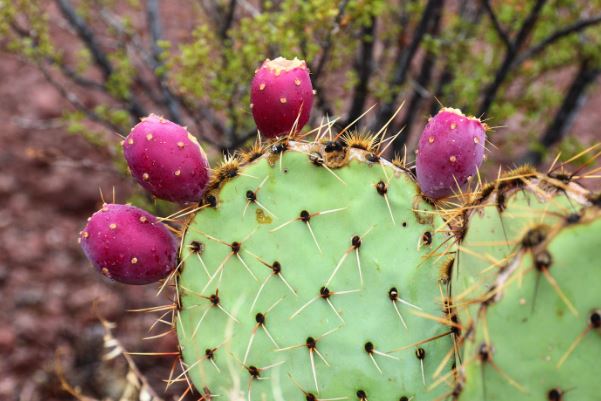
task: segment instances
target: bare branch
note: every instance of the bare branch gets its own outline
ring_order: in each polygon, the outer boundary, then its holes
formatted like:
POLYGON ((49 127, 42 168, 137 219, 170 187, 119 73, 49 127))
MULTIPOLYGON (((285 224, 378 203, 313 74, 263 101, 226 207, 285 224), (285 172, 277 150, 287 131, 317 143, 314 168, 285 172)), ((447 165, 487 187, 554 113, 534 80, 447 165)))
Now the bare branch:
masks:
POLYGON ((186 96, 180 93, 181 94, 174 94, 179 100, 180 104, 193 121, 198 130, 195 133, 199 138, 218 148, 222 148, 222 141, 215 139, 214 135, 208 135, 202 128, 205 123, 209 125, 213 130, 213 131, 219 135, 225 131, 224 126, 214 113, 213 110, 201 104, 196 103, 196 102, 186 98, 186 96))
POLYGON ((401 1, 398 8, 397 12, 392 16, 390 18, 398 19, 398 33, 395 38, 391 35, 384 35, 379 42, 379 50, 376 54, 375 61, 375 66, 382 66, 387 65, 391 57, 390 55, 395 48, 395 44, 398 43, 404 44, 408 42, 407 37, 410 19, 410 13, 408 7, 417 2, 417 0, 410 0, 408 1, 401 1))
POLYGON ((99 67, 105 79, 109 78, 113 71, 113 68, 106 54, 101 50, 99 45, 96 40, 94 35, 85 22, 76 12, 69 0, 55 0, 64 17, 75 30, 77 34, 87 47, 96 63, 99 67))
POLYGON ((120 128, 109 121, 99 116, 83 104, 75 94, 67 90, 64 85, 56 81, 51 74, 42 63, 37 63, 37 68, 41 71, 45 78, 61 95, 64 98, 77 110, 85 114, 87 118, 109 129, 111 133, 121 136, 119 132, 120 128))
POLYGON ((508 49, 512 49, 513 45, 507 33, 503 28, 500 23, 489 0, 482 0, 481 2, 486 13, 490 18, 494 28, 500 38, 508 49))
POLYGON ((338 31, 340 27, 340 23, 343 16, 346 8, 350 0, 343 0, 339 2, 338 12, 336 16, 332 27, 328 33, 322 45, 323 50, 317 66, 311 68, 313 81, 317 82, 329 57, 329 53, 331 49, 333 43, 332 38, 334 34, 338 31))
POLYGON ((323 50, 318 62, 316 66, 311 66, 310 69, 312 71, 311 78, 313 86, 317 93, 317 105, 326 115, 332 115, 333 111, 325 96, 325 91, 320 87, 319 80, 329 56, 333 43, 333 35, 339 30, 342 17, 349 2, 349 0, 341 0, 339 4, 338 11, 332 27, 328 32, 321 46, 323 50))
POLYGON ((505 54, 503 62, 497 70, 494 80, 485 88, 483 97, 477 115, 482 115, 487 113, 495 99, 499 89, 508 76, 512 68, 514 61, 517 56, 520 49, 528 37, 534 27, 547 0, 537 0, 527 17, 523 21, 519 30, 510 48, 507 48, 505 54))
MULTIPOLYGON (((404 131, 402 135, 398 136, 393 145, 393 151, 400 154, 404 145, 408 140, 412 129, 413 123, 417 116, 423 99, 430 94, 427 89, 429 87, 437 57, 434 52, 428 51, 425 55, 422 62, 417 80, 414 84, 414 89, 405 112, 405 115, 400 127, 404 127, 404 131)), ((444 7, 444 0, 442 5, 434 10, 428 31, 428 34, 433 37, 438 36, 440 32, 442 16, 444 7)), ((398 131, 398 127, 391 128, 393 133, 398 131)))
MULTIPOLYGON (((405 81, 413 59, 422 40, 427 30, 431 18, 436 9, 442 7, 442 0, 428 0, 419 22, 413 33, 413 37, 409 45, 400 52, 395 63, 396 67, 389 85, 392 88, 397 88, 402 85, 405 81)), ((382 106, 373 126, 375 128, 383 126, 385 122, 391 118, 395 109, 399 94, 396 90, 391 99, 382 106)))
POLYGON ((163 102, 169 113, 170 119, 177 123, 181 123, 182 120, 180 110, 180 105, 169 89, 167 82, 167 73, 157 74, 156 70, 164 66, 161 60, 161 50, 158 44, 162 37, 162 33, 159 8, 158 0, 147 0, 147 16, 151 40, 151 47, 153 63, 152 67, 154 75, 156 76, 163 95, 163 102))
POLYGON ((587 28, 601 23, 601 14, 592 18, 580 20, 554 32, 522 53, 515 61, 514 66, 518 66, 528 59, 532 58, 545 50, 549 46, 561 39, 572 34, 577 33, 587 28))
POLYGON ((345 126, 352 121, 356 120, 360 116, 363 111, 368 94, 368 87, 374 65, 373 54, 377 22, 376 16, 371 16, 369 24, 363 27, 361 33, 361 45, 355 61, 354 68, 357 74, 357 82, 353 90, 353 100, 347 116, 347 123, 344 124, 345 126))
POLYGON ((531 11, 523 22, 519 31, 518 32, 514 41, 514 46, 513 46, 516 51, 520 48, 528 37, 531 31, 533 30, 543 8, 547 1, 548 0, 537 0, 531 11))
POLYGON ((568 89, 565 97, 553 120, 549 125, 539 140, 539 150, 530 150, 522 159, 522 161, 536 165, 540 164, 543 158, 544 154, 540 149, 545 150, 558 143, 565 137, 571 127, 574 120, 585 101, 587 89, 595 82, 601 73, 601 68, 589 59, 585 59, 581 63, 568 89))
MULTIPOLYGON (((99 90, 104 92, 106 89, 105 85, 88 78, 82 76, 65 64, 60 61, 57 57, 46 57, 46 60, 49 64, 57 66, 63 74, 66 77, 76 84, 86 88, 99 90)), ((38 44, 36 40, 30 35, 29 31, 19 26, 16 21, 10 21, 9 24, 15 34, 21 38, 27 38, 34 39, 31 42, 33 48, 39 49, 38 44)))
POLYGON ((235 10, 236 10, 237 0, 230 0, 227 10, 226 14, 225 14, 219 31, 219 35, 222 39, 222 41, 228 38, 228 32, 234 20, 235 10))
POLYGON ((237 6, 240 4, 244 10, 245 9, 254 17, 260 13, 249 3, 241 0, 229 0, 228 7, 221 7, 218 1, 214 0, 199 0, 199 3, 204 12, 211 23, 215 32, 222 42, 228 39, 228 32, 234 22, 234 18, 237 6))
MULTIPOLYGON (((456 41, 460 45, 457 47, 453 47, 453 51, 461 53, 466 49, 466 38, 472 37, 482 18, 482 10, 476 3, 471 0, 461 0, 459 10, 459 15, 461 22, 458 26, 456 36, 456 41)), ((430 104, 430 114, 435 115, 438 111, 440 107, 439 100, 444 97, 449 104, 455 103, 456 93, 446 93, 446 88, 455 78, 454 64, 449 60, 447 54, 444 65, 441 69, 434 91, 434 96, 430 104)), ((443 51, 446 55, 448 52, 443 51)))
MULTIPOLYGON (((166 105, 171 120, 179 123, 182 119, 179 109, 182 105, 199 128, 202 124, 203 120, 210 124, 218 134, 224 131, 223 126, 212 112, 208 108, 197 105, 189 105, 184 98, 173 93, 169 88, 165 76, 161 77, 157 77, 161 91, 162 96, 153 96, 150 90, 150 86, 137 75, 136 83, 142 87, 150 96, 154 103, 166 105), (171 110, 174 106, 178 112, 174 114, 171 110), (168 102, 172 102, 169 107, 168 102), (165 98, 166 94, 169 98, 165 98)), ((150 10, 147 9, 149 28, 152 41, 151 52, 149 55, 139 39, 135 37, 133 39, 137 52, 151 67, 153 71, 160 66, 160 49, 156 42, 161 39, 162 33, 159 17, 158 2, 155 5, 153 0, 149 0, 147 4, 150 10)), ((108 23, 120 32, 125 32, 125 29, 114 16, 105 11, 102 16, 108 19, 108 23)), ((218 147, 222 146, 220 142, 200 131, 198 137, 214 146, 218 147)))
MULTIPOLYGON (((239 85, 235 82, 228 80, 227 83, 231 85, 231 91, 227 96, 227 106, 225 110, 228 123, 222 124, 216 117, 211 110, 204 108, 200 110, 204 117, 209 117, 212 124, 220 136, 217 146, 223 153, 230 153, 235 147, 239 140, 237 133, 239 126, 238 116, 236 112, 237 100, 237 95, 239 91, 239 85)), ((232 49, 232 42, 229 37, 229 31, 235 20, 236 9, 239 2, 246 8, 240 0, 229 0, 227 7, 221 7, 218 2, 211 0, 201 0, 200 3, 206 14, 211 16, 214 23, 214 29, 221 43, 221 47, 225 50, 220 53, 221 64, 225 66, 229 63, 225 49, 232 49)))
POLYGON ((57 65, 63 74, 73 82, 78 85, 87 88, 94 89, 102 91, 106 91, 106 86, 103 84, 82 76, 78 74, 70 67, 60 61, 48 59, 51 64, 57 65))
MULTIPOLYGON (((55 0, 63 15, 84 43, 91 54, 96 64, 100 69, 105 81, 109 79, 114 70, 107 55, 102 50, 90 28, 86 24, 84 20, 78 15, 69 0, 55 0)), ((141 118, 147 114, 143 108, 132 95, 126 101, 130 113, 134 119, 141 118)))
MULTIPOLYGON (((117 32, 120 39, 117 43, 118 48, 125 52, 129 52, 129 48, 133 50, 135 55, 140 57, 142 63, 142 67, 149 66, 154 66, 154 61, 151 52, 147 50, 141 37, 136 31, 129 30, 122 22, 119 17, 113 13, 108 9, 103 7, 100 11, 99 15, 103 21, 117 32)), ((158 105, 162 105, 162 98, 160 93, 155 91, 155 87, 144 79, 141 73, 136 73, 133 78, 134 83, 143 90, 143 91, 152 102, 158 105)))
POLYGON ((199 3, 204 12, 207 16, 209 19, 209 21, 216 22, 220 20, 218 11, 216 6, 217 4, 215 0, 199 0, 199 3))

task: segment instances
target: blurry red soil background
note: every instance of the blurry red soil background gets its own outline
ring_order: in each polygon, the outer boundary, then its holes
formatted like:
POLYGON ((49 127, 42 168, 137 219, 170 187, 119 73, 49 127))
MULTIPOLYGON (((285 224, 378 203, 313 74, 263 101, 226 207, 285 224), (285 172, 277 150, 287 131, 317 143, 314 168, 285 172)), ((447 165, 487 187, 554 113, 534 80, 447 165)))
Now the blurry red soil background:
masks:
MULTIPOLYGON (((73 400, 72 396, 62 390, 55 371, 57 361, 61 361, 65 376, 72 385, 81 387, 84 393, 101 399, 122 386, 126 379, 124 366, 102 366, 104 330, 97 316, 117 323, 116 336, 128 351, 145 352, 175 351, 175 337, 151 341, 143 341, 155 316, 125 311, 166 303, 164 297, 156 297, 157 288, 153 286, 125 286, 108 281, 94 271, 79 248, 77 237, 86 219, 100 204, 99 188, 110 195, 114 186, 119 201, 124 202, 133 183, 112 168, 111 155, 103 152, 79 136, 68 134, 60 116, 68 105, 35 69, 14 59, 4 58, 0 61, 0 115, 3 122, 0 136, 0 327, 0 401, 73 400)), ((161 395, 165 384, 160 381, 168 377, 173 357, 135 357, 139 367, 161 395)), ((172 391, 164 395, 181 393, 182 387, 174 386, 172 391)))
MULTIPOLYGON (((82 137, 69 134, 61 117, 64 110, 70 107, 36 69, 12 57, 3 55, 0 61, 0 192, 0 366, 0 399, 9 401, 72 400, 73 396, 62 389, 56 371, 57 363, 61 366, 68 381, 89 396, 100 398, 110 395, 113 388, 119 388, 126 379, 124 367, 103 367, 103 328, 97 316, 116 323, 115 335, 127 350, 139 352, 171 352, 177 346, 173 335, 152 341, 143 341, 155 316, 126 311, 168 303, 163 296, 156 297, 156 286, 139 287, 116 284, 95 273, 78 246, 77 235, 89 215, 100 207, 99 187, 109 198, 114 186, 118 201, 125 201, 134 182, 113 169, 112 155, 90 144, 82 137)), ((171 399, 182 391, 182 386, 174 386, 167 393, 163 391, 174 357, 134 357, 141 371, 164 399, 171 399)), ((597 84, 590 92, 588 99, 571 129, 572 133, 593 133, 601 127, 601 88, 597 84)), ((515 155, 498 155, 497 160, 515 155)), ((508 126, 499 130, 511 130, 508 126)))

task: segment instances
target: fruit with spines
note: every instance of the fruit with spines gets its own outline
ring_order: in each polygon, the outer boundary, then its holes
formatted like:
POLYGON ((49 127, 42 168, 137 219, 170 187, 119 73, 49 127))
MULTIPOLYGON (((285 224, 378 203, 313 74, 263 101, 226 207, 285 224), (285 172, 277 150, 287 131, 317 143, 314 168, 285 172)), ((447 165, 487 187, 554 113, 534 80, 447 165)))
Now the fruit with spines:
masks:
POLYGON ((200 200, 209 180, 209 166, 207 158, 203 150, 194 136, 189 133, 186 128, 156 115, 151 114, 135 126, 123 142, 124 154, 130 171, 139 184, 158 198, 180 203, 195 202, 200 200))
POLYGON ((477 118, 465 116, 459 109, 443 108, 429 120, 420 137, 418 145, 416 160, 416 169, 417 179, 423 194, 433 199, 439 199, 459 192, 466 183, 469 177, 475 176, 484 156, 487 126, 477 118))
POLYGON ((177 243, 175 238, 169 231, 166 226, 151 214, 134 206, 115 204, 104 204, 101 209, 96 212, 90 217, 79 238, 82 249, 97 270, 107 277, 116 281, 127 284, 146 284, 155 282, 168 276, 177 265, 177 243))
POLYGON ((184 363, 190 368, 187 374, 196 387, 217 395, 255 400, 347 398, 351 400, 410 399, 435 400, 447 390, 443 384, 428 392, 437 368, 442 376, 449 372, 454 332, 446 323, 451 320, 443 306, 441 281, 446 274, 447 257, 440 254, 444 243, 449 237, 433 207, 422 199, 411 175, 382 158, 374 158, 373 149, 350 148, 343 142, 310 143, 289 141, 274 143, 260 157, 241 157, 249 162, 229 161, 214 172, 221 182, 213 182, 202 207, 188 224, 182 244, 182 265, 177 281, 180 307, 175 320, 184 363))
POLYGON ((305 61, 296 59, 290 60, 281 57, 271 60, 267 59, 256 72, 251 84, 251 106, 252 114, 259 132, 264 136, 268 138, 296 133, 301 130, 308 121, 313 103, 313 89, 308 68, 305 61))

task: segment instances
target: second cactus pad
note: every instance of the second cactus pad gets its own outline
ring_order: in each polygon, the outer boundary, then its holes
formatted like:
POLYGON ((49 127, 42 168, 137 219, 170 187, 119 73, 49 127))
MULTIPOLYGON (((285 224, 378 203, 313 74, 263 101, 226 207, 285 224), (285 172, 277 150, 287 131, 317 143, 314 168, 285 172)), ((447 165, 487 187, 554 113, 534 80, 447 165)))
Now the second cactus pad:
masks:
POLYGON ((552 226, 543 224, 531 230, 528 235, 538 240, 530 246, 521 246, 512 260, 499 270, 494 281, 494 288, 481 298, 472 326, 466 330, 465 351, 458 385, 455 394, 460 394, 458 400, 513 400, 517 401, 536 400, 560 401, 600 399, 601 384, 598 378, 598 359, 601 354, 601 298, 598 290, 601 286, 601 271, 599 267, 599 239, 601 235, 601 208, 589 207, 580 212, 577 218, 567 218, 552 226))
POLYGON ((453 276, 453 293, 454 303, 471 307, 459 307, 461 324, 467 328, 477 307, 471 300, 478 298, 490 290, 500 269, 508 263, 519 252, 522 242, 529 230, 542 224, 552 226, 562 223, 564 219, 574 218, 582 208, 590 203, 587 199, 588 191, 575 183, 564 183, 547 175, 539 173, 527 166, 507 173, 492 183, 484 186, 474 201, 459 210, 464 214, 463 229, 459 243, 456 267, 453 276))
POLYGON ((444 384, 428 391, 436 379, 451 370, 454 331, 444 311, 449 262, 443 252, 449 239, 443 221, 421 197, 411 174, 367 150, 348 147, 341 141, 325 143, 278 142, 266 150, 256 149, 217 168, 203 207, 192 217, 183 239, 181 272, 177 280, 180 299, 177 331, 188 376, 201 394, 219 395, 225 399, 270 400, 310 400, 341 399, 358 400, 433 400, 450 391, 444 384))

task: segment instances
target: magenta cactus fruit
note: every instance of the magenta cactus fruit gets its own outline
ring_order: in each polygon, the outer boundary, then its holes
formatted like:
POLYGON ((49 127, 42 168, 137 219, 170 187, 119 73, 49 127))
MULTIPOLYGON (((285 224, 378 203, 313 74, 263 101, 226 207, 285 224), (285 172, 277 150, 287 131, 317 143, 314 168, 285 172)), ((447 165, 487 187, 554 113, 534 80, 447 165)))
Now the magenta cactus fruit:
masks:
POLYGON ((142 119, 131 131, 123 143, 124 154, 131 172, 134 177, 142 186, 156 197, 170 201, 181 203, 199 201, 209 180, 209 166, 207 157, 194 136, 189 133, 186 128, 156 115, 152 114, 142 119))
POLYGON ((465 116, 459 109, 443 108, 437 114, 429 120, 419 140, 416 161, 416 168, 417 180, 424 195, 433 199, 439 199, 451 195, 467 182, 468 178, 475 175, 483 160, 487 126, 477 118, 465 116))
POLYGON ((296 59, 291 60, 280 57, 273 60, 267 59, 256 72, 251 85, 251 109, 257 127, 261 134, 269 138, 297 132, 306 124, 309 118, 313 101, 313 89, 305 61, 296 59))
POLYGON ((80 233, 80 243, 84 252, 96 269, 104 275, 116 281, 127 284, 146 284, 154 282, 166 277, 177 265, 177 241, 164 224, 158 221, 156 217, 146 211, 129 205, 109 204, 104 204, 102 208, 90 217, 87 224, 80 233))

